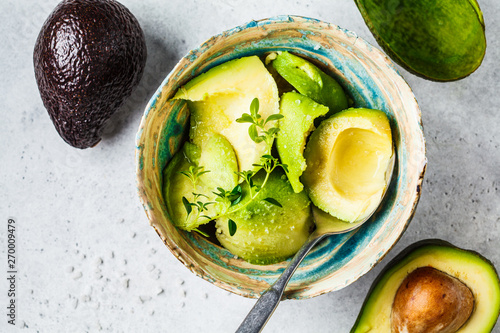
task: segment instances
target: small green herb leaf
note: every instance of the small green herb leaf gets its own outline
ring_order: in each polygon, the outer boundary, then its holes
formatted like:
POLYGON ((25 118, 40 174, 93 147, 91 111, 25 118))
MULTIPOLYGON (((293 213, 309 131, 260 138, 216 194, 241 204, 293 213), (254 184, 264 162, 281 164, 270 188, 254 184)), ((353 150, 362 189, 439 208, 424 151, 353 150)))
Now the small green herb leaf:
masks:
POLYGON ((265 124, 271 121, 275 121, 283 118, 285 117, 281 114, 273 114, 269 116, 266 120, 264 124, 265 124))
POLYGON ((228 194, 229 193, 222 188, 220 187, 217 187, 217 192, 211 192, 221 198, 225 198, 228 194))
POLYGON ((250 123, 254 124, 255 122, 251 115, 250 115, 246 113, 242 114, 241 118, 236 119, 236 122, 241 123, 250 123))
POLYGON ((228 219, 228 227, 230 236, 232 236, 236 233, 237 227, 236 223, 231 219, 228 219))
POLYGON ((266 136, 258 136, 254 141, 257 143, 259 143, 265 140, 266 140, 266 136))
POLYGON ((255 142, 257 142, 258 134, 257 128, 255 124, 251 124, 248 130, 248 131, 250 138, 255 142))
POLYGON ((189 178, 190 178, 190 174, 188 172, 184 171, 180 171, 179 173, 189 178))
POLYGON ((280 129, 277 127, 273 127, 269 129, 266 133, 268 136, 272 136, 276 135, 279 131, 280 129))
POLYGON ((276 200, 273 198, 269 197, 262 200, 266 200, 264 201, 268 202, 281 208, 282 208, 282 205, 276 200))
POLYGON ((250 107, 250 111, 253 118, 257 119, 258 118, 259 104, 259 100, 258 98, 254 98, 251 103, 250 107))
POLYGON ((191 205, 187 199, 183 195, 182 200, 183 204, 188 215, 191 213, 192 209, 191 205))
POLYGON ((242 191, 241 185, 238 184, 238 185, 233 188, 231 192, 231 195, 235 195, 236 194, 240 195, 242 191))
POLYGON ((241 202, 242 197, 241 193, 240 195, 235 198, 235 199, 231 201, 231 206, 237 205, 240 201, 241 202))
POLYGON ((254 173, 255 172, 248 170, 244 170, 246 171, 236 172, 235 172, 239 177, 248 183, 252 182, 251 181, 251 177, 253 177, 254 173))
POLYGON ((230 206, 233 206, 237 204, 241 201, 242 197, 242 190, 241 185, 238 184, 233 190, 229 193, 228 198, 230 202, 230 206))
POLYGON ((193 229, 193 231, 197 232, 205 237, 207 237, 208 239, 209 235, 208 234, 198 229, 193 229))
POLYGON ((198 177, 206 173, 207 173, 211 172, 208 170, 206 171, 202 171, 197 174, 198 177))

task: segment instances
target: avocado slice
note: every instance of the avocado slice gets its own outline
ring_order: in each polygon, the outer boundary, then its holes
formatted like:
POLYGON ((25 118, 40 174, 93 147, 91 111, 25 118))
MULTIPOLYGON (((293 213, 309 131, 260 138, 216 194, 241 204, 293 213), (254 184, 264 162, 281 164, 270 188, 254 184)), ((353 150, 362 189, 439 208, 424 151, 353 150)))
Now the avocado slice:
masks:
POLYGON ((193 192, 193 186, 191 181, 185 176, 181 172, 188 170, 190 166, 195 167, 200 156, 200 150, 196 145, 186 142, 181 150, 176 153, 163 171, 163 194, 165 203, 172 223, 179 228, 190 231, 198 227, 197 221, 192 221, 187 219, 187 212, 183 204, 182 197, 187 196, 193 192))
POLYGON ((206 194, 211 193, 218 187, 231 191, 238 183, 238 176, 236 173, 238 170, 238 166, 236 156, 233 148, 227 139, 223 136, 215 133, 208 141, 201 151, 201 155, 199 159, 199 166, 203 166, 205 171, 210 171, 200 176, 200 185, 206 189, 206 194))
POLYGON ((348 99, 343 89, 337 81, 307 60, 285 51, 279 52, 276 58, 272 63, 277 72, 295 88, 300 93, 329 108, 332 114, 340 111, 348 107, 348 99))
MULTIPOLYGON (((201 147, 215 134, 221 134, 230 142, 237 156, 239 171, 255 170, 254 164, 259 163, 261 156, 268 153, 265 142, 255 143, 248 134, 250 123, 239 123, 235 121, 244 113, 250 113, 251 102, 255 98, 259 98, 259 114, 265 119, 270 115, 279 113, 279 103, 278 90, 274 80, 260 59, 256 56, 250 56, 229 61, 215 67, 196 77, 179 89, 173 99, 183 99, 188 101, 188 106, 191 113, 191 122, 190 140, 195 144, 201 147)), ((273 124, 267 123, 266 130, 273 124)))
POLYGON ((308 135, 314 128, 314 120, 318 117, 325 115, 330 109, 301 94, 294 92, 289 92, 282 95, 280 102, 280 112, 285 117, 280 120, 280 131, 278 132, 276 145, 282 163, 286 164, 288 168, 287 176, 295 193, 300 193, 303 189, 303 185, 299 179, 306 167, 306 162, 303 153, 308 135))
POLYGON ((417 75, 430 80, 443 81, 457 80, 467 76, 476 70, 480 65, 485 55, 486 45, 485 27, 482 13, 476 0, 409 0, 403 1, 381 0, 355 0, 358 7, 367 25, 379 44, 392 59, 409 71, 417 75))
MULTIPOLYGON (((296 253, 301 246, 305 243, 314 225, 310 210, 310 202, 305 192, 295 193, 292 188, 283 170, 279 168, 274 170, 270 175, 266 184, 261 190, 255 200, 248 204, 249 196, 248 188, 244 186, 243 199, 234 209, 244 206, 242 209, 216 221, 217 232, 216 236, 220 243, 232 253, 253 264, 265 265, 282 261, 296 253), (231 237, 228 223, 229 219, 233 220, 237 227, 236 232, 231 237), (278 201, 282 208, 265 200, 271 198, 278 201)), ((261 185, 265 176, 265 172, 260 172, 252 178, 255 184, 261 185)))
POLYGON ((307 167, 302 176, 302 181, 311 200, 318 208, 341 220, 348 222, 354 222, 362 220, 370 214, 379 204, 387 184, 386 173, 390 164, 393 153, 392 135, 388 118, 383 111, 363 108, 352 108, 340 112, 323 121, 311 135, 304 153, 307 167))
POLYGON ((102 132, 108 119, 118 110, 139 83, 144 71, 147 55, 145 37, 138 21, 128 9, 117 1, 96 0, 90 1, 75 0, 60 2, 44 23, 36 41, 33 56, 35 76, 42 101, 57 131, 64 141, 74 147, 82 149, 93 147, 100 142, 102 132))
MULTIPOLYGON (((460 328, 450 332, 465 333, 487 333, 492 331, 500 313, 500 282, 499 277, 492 263, 478 253, 468 250, 461 249, 441 240, 424 240, 411 245, 390 262, 377 278, 373 284, 363 305, 351 333, 381 332, 379 333, 391 332, 391 319, 394 309, 395 299, 399 289, 409 287, 407 277, 415 272, 420 275, 424 274, 425 279, 429 280, 429 274, 416 271, 423 268, 427 269, 431 268, 463 283, 472 293, 474 299, 473 309, 471 314, 460 328)), ((438 294, 442 299, 437 303, 442 305, 446 303, 441 296, 445 293, 445 299, 449 299, 450 294, 447 292, 438 294)), ((423 297, 429 292, 421 286, 420 292, 416 293, 417 297, 423 297)), ((419 308, 423 308, 427 305, 420 304, 419 308)), ((469 307, 460 303, 459 307, 469 307)), ((440 314, 447 316, 446 310, 440 314)), ((449 332, 442 327, 443 331, 436 332, 449 332)), ((422 281, 417 278, 412 281, 422 281)))
POLYGON ((182 150, 176 153, 164 171, 164 180, 163 191, 165 202, 173 224, 184 230, 191 231, 208 222, 212 219, 201 216, 197 218, 195 214, 191 214, 189 219, 183 200, 183 196, 190 202, 200 201, 205 203, 212 202, 201 215, 213 217, 220 213, 220 205, 216 204, 214 191, 219 187, 230 192, 238 183, 236 155, 230 143, 222 136, 217 134, 210 138, 202 149, 193 144, 186 142, 182 150), (180 172, 187 172, 190 167, 203 167, 202 171, 206 172, 199 176, 194 189, 192 181, 180 172), (193 192, 205 195, 195 200, 193 192))

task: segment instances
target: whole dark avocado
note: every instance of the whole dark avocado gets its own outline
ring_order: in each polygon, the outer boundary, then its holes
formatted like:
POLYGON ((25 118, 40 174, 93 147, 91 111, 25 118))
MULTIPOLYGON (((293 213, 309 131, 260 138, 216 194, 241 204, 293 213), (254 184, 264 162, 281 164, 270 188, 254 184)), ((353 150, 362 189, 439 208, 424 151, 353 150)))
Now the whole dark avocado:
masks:
POLYGON ((144 70, 147 54, 144 34, 137 20, 129 10, 121 4, 112 0, 63 0, 54 10, 43 25, 35 45, 34 54, 34 67, 36 79, 42 100, 60 136, 70 145, 82 149, 95 146, 101 139, 100 134, 105 123, 130 95, 141 79, 144 70))

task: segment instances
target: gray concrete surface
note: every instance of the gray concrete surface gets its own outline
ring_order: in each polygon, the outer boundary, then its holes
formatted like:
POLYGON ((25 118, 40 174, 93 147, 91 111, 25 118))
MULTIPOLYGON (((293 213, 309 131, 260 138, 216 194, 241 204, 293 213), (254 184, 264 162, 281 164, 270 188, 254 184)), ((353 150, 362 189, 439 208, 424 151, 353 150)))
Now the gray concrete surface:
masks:
MULTIPOLYGON (((283 14, 293 14, 317 18, 337 24, 374 43, 373 38, 352 0, 317 1, 265 1, 121 0, 139 19, 146 35, 149 54, 145 75, 138 89, 113 118, 103 141, 93 149, 77 150, 64 143, 57 134, 41 102, 34 77, 32 61, 33 46, 41 26, 58 1, 2 0, 0 4, 0 131, 2 151, 0 159, 0 332, 192 332, 233 332, 255 301, 230 294, 195 276, 172 256, 149 225, 136 193, 134 167, 134 139, 145 104, 158 85, 183 55, 213 35, 248 21, 283 14), (16 329, 7 324, 7 221, 14 218, 17 228, 17 322, 16 329)), ((421 108, 427 141, 428 165, 421 200, 413 220, 405 234, 380 265, 345 289, 308 300, 282 302, 263 332, 349 332, 372 281, 387 262, 410 243, 427 238, 440 238, 481 253, 500 268, 500 76, 500 3, 496 0, 479 0, 485 16, 488 47, 482 66, 470 77, 454 83, 432 83, 400 70, 413 89, 421 108)))

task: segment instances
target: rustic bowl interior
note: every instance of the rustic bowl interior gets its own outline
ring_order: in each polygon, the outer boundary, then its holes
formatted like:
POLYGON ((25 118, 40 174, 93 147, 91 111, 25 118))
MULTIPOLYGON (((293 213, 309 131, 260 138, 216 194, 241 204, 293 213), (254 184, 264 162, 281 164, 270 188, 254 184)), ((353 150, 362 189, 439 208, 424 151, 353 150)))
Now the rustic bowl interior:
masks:
POLYGON ((314 249, 301 265, 291 280, 285 292, 286 298, 307 298, 345 287, 367 272, 389 251, 405 230, 412 216, 420 194, 420 188, 426 164, 424 139, 419 108, 409 87, 386 56, 353 33, 342 29, 335 25, 303 17, 283 16, 250 23, 225 32, 212 38, 184 57, 162 83, 146 108, 137 137, 136 157, 137 163, 138 191, 151 224, 172 253, 195 274, 231 292, 248 297, 258 297, 282 272, 287 262, 264 266, 252 265, 235 257, 225 249, 195 233, 184 232, 171 225, 162 196, 162 170, 185 140, 189 119, 189 112, 184 101, 169 101, 178 88, 200 73, 229 60, 250 55, 262 55, 268 52, 286 50, 307 58, 318 64, 341 83, 357 106, 380 109, 388 114, 392 127, 397 156, 397 164, 387 196, 376 214, 360 229, 346 234, 331 236, 314 249))

